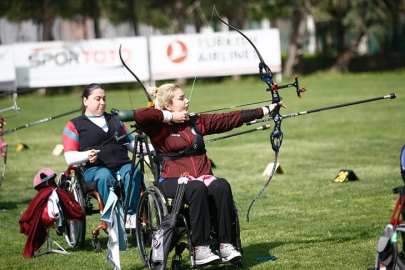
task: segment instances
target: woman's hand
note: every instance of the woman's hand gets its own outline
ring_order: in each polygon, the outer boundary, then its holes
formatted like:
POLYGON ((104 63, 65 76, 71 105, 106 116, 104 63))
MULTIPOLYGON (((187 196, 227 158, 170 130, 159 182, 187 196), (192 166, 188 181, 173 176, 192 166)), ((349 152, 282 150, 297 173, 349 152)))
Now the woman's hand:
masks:
POLYGON ((96 163, 98 158, 97 154, 98 150, 97 152, 95 149, 91 149, 93 150, 90 150, 88 155, 89 159, 89 162, 92 163, 96 163))
POLYGON ((6 120, 7 119, 3 118, 1 119, 0 120, 0 128, 3 128, 6 124, 6 120))
POLYGON ((185 121, 189 121, 190 117, 189 119, 188 111, 183 111, 181 112, 172 112, 172 117, 171 121, 175 123, 184 123, 185 121))
POLYGON ((269 106, 270 113, 276 109, 277 107, 281 107, 286 108, 286 106, 282 104, 281 100, 280 102, 276 103, 271 103, 269 106))

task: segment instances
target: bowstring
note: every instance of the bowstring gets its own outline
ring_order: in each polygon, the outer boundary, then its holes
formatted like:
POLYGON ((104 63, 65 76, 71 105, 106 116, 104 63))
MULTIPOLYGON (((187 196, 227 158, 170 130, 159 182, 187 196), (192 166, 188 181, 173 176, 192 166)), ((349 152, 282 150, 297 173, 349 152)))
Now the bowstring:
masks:
MULTIPOLYGON (((121 62, 122 69, 124 76, 126 85, 129 85, 129 83, 126 77, 124 66, 121 62)), ((129 99, 131 106, 132 110, 133 108, 133 106, 131 96, 129 91, 127 88, 127 94, 128 92, 129 99)))
MULTIPOLYGON (((203 53, 200 53, 198 64, 193 82, 189 98, 189 102, 191 101, 191 97, 194 89, 197 77, 200 69, 200 65, 203 53)), ((244 215, 244 212, 243 208, 234 193, 233 191, 232 194, 235 202, 239 205, 239 209, 241 209, 244 215)), ((212 29, 212 21, 214 13, 215 5, 212 10, 212 11, 209 23, 209 29, 212 29)), ((217 163, 215 163, 215 166, 217 170, 219 175, 224 179, 225 179, 221 170, 217 163)), ((213 160, 211 155, 208 150, 209 149, 206 149, 208 157, 213 160)))
MULTIPOLYGON (((191 100, 191 99, 195 85, 198 74, 200 70, 200 65, 202 58, 203 53, 201 51, 199 58, 197 67, 195 75, 193 81, 191 89, 189 99, 189 103, 191 100)), ((209 23, 208 24, 210 30, 212 30, 212 25, 211 27, 212 21, 212 19, 214 14, 214 10, 213 8, 209 23)))

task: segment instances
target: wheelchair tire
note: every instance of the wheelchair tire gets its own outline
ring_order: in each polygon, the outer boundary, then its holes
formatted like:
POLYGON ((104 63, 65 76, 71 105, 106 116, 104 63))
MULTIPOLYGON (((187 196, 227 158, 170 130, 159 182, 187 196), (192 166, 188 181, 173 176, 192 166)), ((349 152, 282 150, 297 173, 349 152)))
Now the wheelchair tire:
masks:
POLYGON ((136 237, 138 248, 139 253, 142 261, 146 267, 147 267, 153 270, 154 266, 150 260, 150 256, 152 240, 154 235, 155 235, 157 226, 160 225, 164 218, 168 213, 166 202, 164 197, 158 188, 154 186, 149 186, 144 192, 140 198, 137 209, 136 224, 136 237))
MULTIPOLYGON (((74 221, 64 220, 64 226, 65 236, 67 243, 70 247, 79 248, 83 248, 85 240, 86 224, 86 220, 80 221, 74 221)), ((79 183, 81 174, 76 169, 74 174, 67 177, 62 173, 59 178, 58 183, 59 187, 63 190, 69 192, 76 200, 81 206, 85 213, 85 195, 82 189, 80 182, 79 183)))

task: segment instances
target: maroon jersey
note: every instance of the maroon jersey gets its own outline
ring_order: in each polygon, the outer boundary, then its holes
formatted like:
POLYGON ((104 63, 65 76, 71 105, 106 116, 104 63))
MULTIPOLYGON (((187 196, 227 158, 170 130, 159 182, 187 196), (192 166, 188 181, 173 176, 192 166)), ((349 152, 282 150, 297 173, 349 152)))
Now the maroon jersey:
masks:
MULTIPOLYGON (((164 122, 163 111, 152 108, 142 108, 134 111, 134 119, 142 131, 149 137, 154 148, 157 152, 163 154, 180 152, 191 146, 198 136, 190 122, 180 123, 164 122)), ((241 126, 245 123, 263 117, 263 110, 261 108, 253 110, 234 111, 220 114, 197 114, 194 118, 195 123, 201 131, 202 135, 208 135, 225 132, 241 126)), ((211 162, 205 153, 199 155, 187 156, 173 159, 165 160, 162 170, 161 177, 166 178, 174 178, 179 177, 181 173, 188 172, 192 176, 197 178, 202 175, 212 175, 211 162)))

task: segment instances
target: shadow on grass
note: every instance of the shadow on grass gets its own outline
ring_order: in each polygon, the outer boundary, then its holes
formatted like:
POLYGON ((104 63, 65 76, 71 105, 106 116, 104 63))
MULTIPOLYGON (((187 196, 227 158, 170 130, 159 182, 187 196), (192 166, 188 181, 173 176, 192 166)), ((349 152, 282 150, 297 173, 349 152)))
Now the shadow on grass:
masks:
MULTIPOLYGON (((305 249, 314 244, 319 247, 318 243, 341 244, 347 242, 351 242, 359 239, 363 239, 366 237, 370 237, 370 233, 366 231, 361 231, 363 232, 358 232, 349 236, 328 238, 324 238, 303 240, 299 240, 295 241, 291 240, 283 241, 279 241, 264 243, 259 243, 246 246, 243 245, 243 240, 242 238, 243 258, 244 263, 242 268, 247 269, 256 265, 267 263, 269 260, 256 261, 256 258, 262 258, 274 256, 277 258, 280 254, 273 253, 273 250, 280 246, 286 245, 291 247, 287 249, 289 254, 300 250, 305 249)), ((376 242, 378 240, 376 237, 376 242)))
POLYGON ((23 205, 27 204, 27 206, 25 209, 28 208, 28 205, 31 203, 32 199, 28 199, 17 203, 15 202, 0 202, 0 210, 11 210, 18 209, 18 205, 23 205))
MULTIPOLYGON (((369 237, 370 233, 366 231, 361 231, 342 237, 336 236, 331 238, 321 237, 312 239, 300 240, 301 239, 293 240, 266 242, 262 242, 244 246, 242 238, 243 258, 243 265, 239 267, 233 264, 226 264, 206 266, 203 268, 210 269, 220 269, 224 270, 243 269, 250 269, 265 263, 271 264, 273 262, 264 260, 262 261, 255 261, 256 258, 275 256, 277 262, 277 258, 283 255, 275 253, 274 250, 281 246, 287 246, 283 252, 290 254, 307 248, 312 245, 319 246, 318 243, 331 244, 340 244, 353 241, 360 239, 364 239, 364 237, 369 237)), ((91 233, 87 233, 85 243, 83 249, 69 249, 69 252, 81 251, 94 252, 91 233)), ((108 235, 103 231, 101 230, 98 239, 100 242, 102 248, 101 253, 105 254, 107 250, 108 235)), ((131 234, 127 234, 128 240, 127 250, 136 248, 136 241, 132 238, 131 234)), ((184 267, 187 265, 188 261, 187 257, 189 254, 186 250, 182 258, 187 260, 182 263, 184 267)))
POLYGON ((34 197, 30 198, 32 199, 27 199, 22 201, 18 201, 18 203, 12 201, 8 202, 7 201, 3 202, 0 202, 0 209, 10 210, 14 209, 18 209, 18 205, 28 205, 25 208, 26 210, 34 197))
MULTIPOLYGON (((88 251, 95 252, 93 245, 92 238, 92 234, 87 234, 86 237, 84 244, 84 247, 80 249, 71 249, 73 252, 74 250, 81 251, 88 251)), ((106 252, 108 248, 107 245, 109 236, 102 230, 100 230, 100 234, 97 238, 100 243, 101 247, 101 253, 106 252)), ((127 234, 128 241, 127 248, 128 249, 136 248, 137 247, 136 240, 130 235, 132 234, 127 234)))
POLYGON ((0 211, 5 211, 9 210, 16 209, 18 208, 17 204, 13 202, 3 202, 1 203, 0 204, 0 211))

